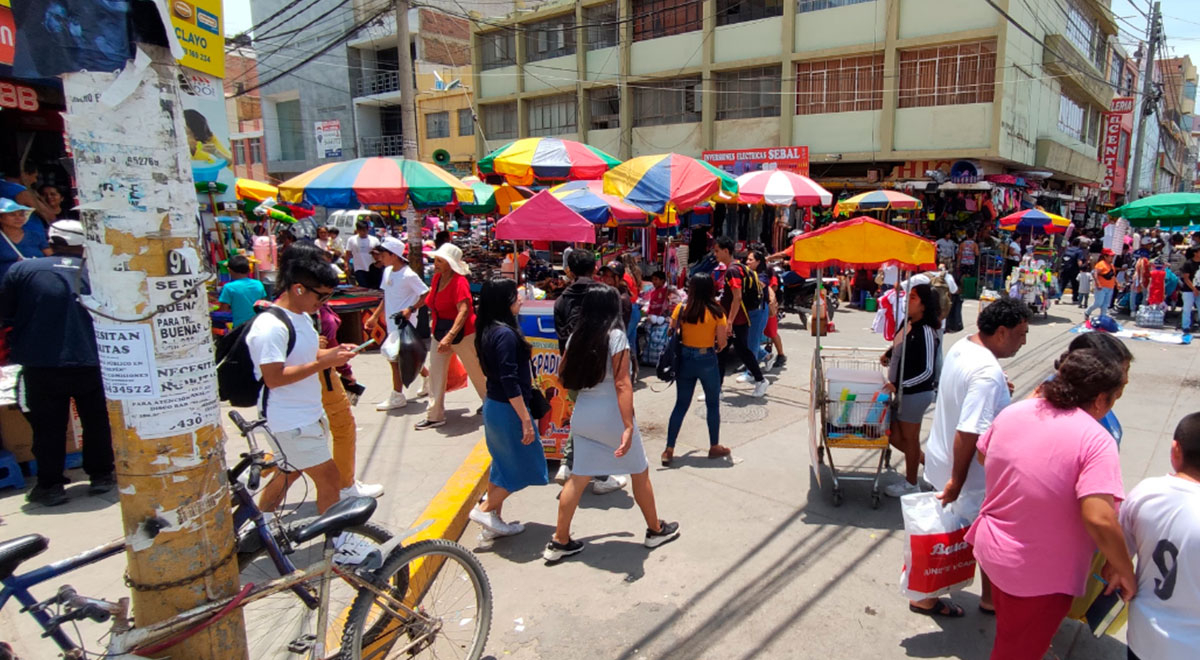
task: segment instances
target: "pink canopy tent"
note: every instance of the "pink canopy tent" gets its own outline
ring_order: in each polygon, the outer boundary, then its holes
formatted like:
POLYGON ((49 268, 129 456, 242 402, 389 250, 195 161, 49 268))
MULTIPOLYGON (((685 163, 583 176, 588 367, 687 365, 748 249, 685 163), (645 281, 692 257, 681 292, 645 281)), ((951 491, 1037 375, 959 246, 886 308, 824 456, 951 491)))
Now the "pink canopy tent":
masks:
POLYGON ((595 243, 595 225, 570 208, 548 191, 541 191, 529 199, 498 222, 495 227, 495 238, 501 240, 527 240, 595 243))

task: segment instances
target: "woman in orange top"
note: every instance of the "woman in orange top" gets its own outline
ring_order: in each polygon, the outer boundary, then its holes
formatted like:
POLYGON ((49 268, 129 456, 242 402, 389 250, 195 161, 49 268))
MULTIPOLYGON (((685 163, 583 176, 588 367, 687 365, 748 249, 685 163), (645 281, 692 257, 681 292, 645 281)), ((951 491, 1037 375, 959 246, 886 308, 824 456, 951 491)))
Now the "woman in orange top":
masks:
POLYGON ((1116 271, 1113 265, 1114 251, 1106 248, 1102 250, 1100 259, 1093 268, 1093 276, 1095 284, 1094 301, 1085 312, 1085 320, 1089 319, 1092 309, 1100 309, 1100 316, 1106 316, 1112 304, 1116 279, 1116 271))
POLYGON ((721 374, 717 354, 726 347, 728 336, 728 328, 723 308, 715 297, 715 285, 709 274, 695 274, 689 280, 687 304, 676 307, 671 319, 671 329, 680 331, 681 357, 676 378, 677 399, 669 421, 667 445, 661 457, 662 466, 669 467, 673 457, 675 444, 698 380, 704 390, 710 445, 708 458, 718 458, 730 455, 730 449, 719 444, 721 374))

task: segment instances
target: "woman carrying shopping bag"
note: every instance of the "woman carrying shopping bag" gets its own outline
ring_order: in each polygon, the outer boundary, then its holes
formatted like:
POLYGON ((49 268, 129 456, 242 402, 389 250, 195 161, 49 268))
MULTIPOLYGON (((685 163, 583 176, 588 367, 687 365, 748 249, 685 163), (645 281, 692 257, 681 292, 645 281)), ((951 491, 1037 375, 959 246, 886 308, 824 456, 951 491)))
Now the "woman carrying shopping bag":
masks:
POLYGON ((463 261, 461 249, 451 243, 446 243, 432 253, 435 271, 426 304, 430 309, 435 345, 429 356, 429 386, 431 402, 425 419, 415 425, 417 431, 435 428, 445 425, 445 399, 448 369, 452 357, 457 356, 465 369, 472 384, 481 400, 486 399, 485 379, 478 360, 475 344, 475 316, 470 288, 466 276, 470 272, 467 264, 463 261))
POLYGON ((574 444, 573 470, 560 495, 556 531, 542 554, 548 563, 582 552, 584 544, 570 537, 571 522, 583 492, 592 476, 631 474, 634 498, 647 524, 644 547, 653 548, 678 538, 679 524, 659 519, 648 471, 648 463, 634 415, 630 346, 620 315, 620 297, 613 287, 597 284, 588 288, 581 306, 582 317, 567 344, 560 371, 562 386, 578 392, 571 425, 574 444))
POLYGON ((695 274, 689 279, 687 304, 676 306, 671 319, 671 331, 680 333, 681 354, 676 379, 676 402, 670 417, 666 446, 660 458, 663 467, 669 467, 673 458, 675 445, 697 383, 704 389, 710 447, 708 453, 709 459, 730 456, 730 449, 719 444, 721 375, 717 354, 725 348, 728 340, 728 329, 723 309, 715 296, 713 279, 707 274, 695 274))

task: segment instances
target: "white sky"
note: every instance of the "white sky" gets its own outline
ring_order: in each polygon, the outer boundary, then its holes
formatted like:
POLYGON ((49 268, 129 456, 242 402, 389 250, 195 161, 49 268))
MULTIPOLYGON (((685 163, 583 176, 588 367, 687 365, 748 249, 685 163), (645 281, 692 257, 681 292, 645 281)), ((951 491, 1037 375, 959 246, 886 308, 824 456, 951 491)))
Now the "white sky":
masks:
POLYGON ((250 0, 223 0, 224 12, 225 34, 229 36, 235 35, 251 27, 253 23, 251 13, 250 0))

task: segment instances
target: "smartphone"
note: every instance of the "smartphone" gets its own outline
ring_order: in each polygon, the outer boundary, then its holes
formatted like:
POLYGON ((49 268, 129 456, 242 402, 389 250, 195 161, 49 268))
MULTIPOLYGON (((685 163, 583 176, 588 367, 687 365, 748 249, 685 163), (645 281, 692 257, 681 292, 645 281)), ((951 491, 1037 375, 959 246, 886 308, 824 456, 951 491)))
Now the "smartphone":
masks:
POLYGON ((373 338, 353 348, 351 352, 356 354, 360 352, 377 341, 373 338))

